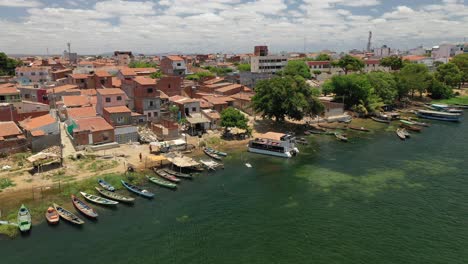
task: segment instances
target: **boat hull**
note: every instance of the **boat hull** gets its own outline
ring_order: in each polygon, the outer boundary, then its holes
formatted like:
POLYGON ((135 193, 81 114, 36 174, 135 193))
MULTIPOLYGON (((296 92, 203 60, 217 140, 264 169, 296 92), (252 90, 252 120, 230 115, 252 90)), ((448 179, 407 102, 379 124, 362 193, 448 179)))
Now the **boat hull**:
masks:
POLYGON ((249 147, 248 150, 249 152, 266 155, 281 157, 286 158, 290 158, 292 157, 291 153, 287 152, 286 153, 282 152, 275 152, 258 149, 249 147))
POLYGON ((441 121, 454 122, 459 122, 463 119, 460 117, 455 117, 451 118, 447 117, 442 117, 427 115, 418 112, 417 115, 422 118, 428 119, 441 121))
POLYGON ((154 196, 154 194, 149 192, 147 193, 141 191, 133 188, 128 184, 125 181, 121 180, 122 183, 124 187, 128 189, 130 191, 144 197, 149 198, 153 198, 154 196))

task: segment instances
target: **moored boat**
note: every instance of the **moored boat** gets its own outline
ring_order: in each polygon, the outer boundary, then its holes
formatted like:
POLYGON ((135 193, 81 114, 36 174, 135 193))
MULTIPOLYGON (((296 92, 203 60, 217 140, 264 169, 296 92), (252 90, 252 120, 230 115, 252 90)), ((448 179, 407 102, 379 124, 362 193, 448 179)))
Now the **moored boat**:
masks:
POLYGON ((411 121, 402 119, 400 119, 400 122, 407 125, 414 125, 415 123, 411 121))
POLYGON ((60 219, 58 212, 52 207, 50 205, 46 211, 45 215, 46 219, 49 224, 58 224, 60 219))
POLYGON ((429 119, 437 120, 441 121, 460 122, 462 119, 462 115, 459 113, 450 113, 437 111, 425 110, 420 110, 416 111, 416 113, 419 117, 429 119))
POLYGON ((193 179, 192 175, 188 173, 184 173, 175 171, 167 168, 163 169, 161 170, 163 170, 167 173, 177 177, 180 178, 193 179))
POLYGON ((140 187, 133 185, 122 180, 121 181, 121 182, 125 188, 126 188, 130 191, 145 197, 148 198, 153 198, 154 196, 154 194, 140 187))
POLYGON ((406 123, 402 123, 401 125, 400 123, 400 126, 407 129, 411 131, 420 132, 422 131, 422 128, 418 126, 405 124, 406 123))
POLYGON ((100 187, 95 187, 98 192, 103 196, 116 201, 128 203, 134 202, 135 199, 134 198, 121 195, 114 192, 111 192, 107 190, 99 188, 100 187))
POLYGON ((375 117, 371 117, 371 119, 377 122, 384 123, 390 124, 389 123, 392 121, 385 119, 383 119, 375 117))
POLYGON ((431 104, 431 106, 434 110, 439 111, 441 111, 451 113, 463 113, 463 110, 459 108, 450 107, 449 105, 443 104, 431 104))
POLYGON ((338 133, 335 133, 335 137, 339 140, 343 142, 348 142, 348 138, 342 134, 338 133))
POLYGON ((218 155, 214 153, 206 148, 203 148, 203 152, 208 156, 211 158, 215 159, 216 160, 222 160, 221 156, 218 155))
POLYGON ((411 136, 411 135, 407 130, 403 128, 402 131, 406 138, 410 138, 411 136))
POLYGON ((264 134, 259 137, 249 141, 248 150, 250 152, 268 155, 283 157, 289 158, 295 156, 299 151, 295 145, 295 138, 289 134, 285 134, 272 132, 269 132, 264 134))
POLYGON ((75 208, 82 213, 88 217, 93 218, 97 218, 98 216, 94 209, 83 201, 82 201, 72 194, 71 196, 72 202, 75 208))
POLYGON ((397 137, 398 136, 401 140, 405 140, 406 138, 406 136, 404 132, 403 133, 403 129, 399 128, 396 130, 397 137))
POLYGON ((303 145, 307 145, 310 143, 304 138, 297 138, 296 141, 296 143, 303 145))
POLYGON ((365 127, 360 127, 348 126, 349 129, 360 131, 365 132, 370 132, 370 129, 364 128, 365 127))
POLYGON ((53 205, 59 216, 63 218, 63 219, 75 224, 80 225, 84 224, 84 221, 72 213, 61 206, 54 203, 53 205))
POLYGON ((217 169, 217 168, 222 166, 222 164, 212 160, 200 160, 200 163, 208 169, 213 171, 217 169))
POLYGON ((179 181, 180 183, 180 179, 176 177, 175 176, 168 173, 164 170, 160 169, 154 169, 155 173, 161 177, 172 182, 178 183, 179 181))
POLYGON ((215 154, 219 156, 226 157, 228 154, 226 152, 222 152, 217 150, 210 147, 206 147, 207 150, 210 151, 215 154))
POLYGON ((83 197, 89 201, 90 201, 97 204, 106 205, 116 205, 119 203, 116 201, 110 200, 102 197, 90 194, 84 192, 80 192, 83 197))
POLYGON ((17 219, 17 223, 20 231, 22 232, 26 232, 30 230, 32 225, 31 215, 29 210, 28 209, 24 204, 22 204, 18 212, 17 219))
POLYGON ((173 183, 162 179, 158 177, 156 177, 148 176, 147 174, 146 178, 150 181, 160 186, 173 189, 177 188, 177 185, 173 183))
POLYGON ((116 190, 115 189, 112 185, 108 183, 104 180, 102 179, 98 179, 99 186, 100 185, 105 189, 112 192, 116 190))

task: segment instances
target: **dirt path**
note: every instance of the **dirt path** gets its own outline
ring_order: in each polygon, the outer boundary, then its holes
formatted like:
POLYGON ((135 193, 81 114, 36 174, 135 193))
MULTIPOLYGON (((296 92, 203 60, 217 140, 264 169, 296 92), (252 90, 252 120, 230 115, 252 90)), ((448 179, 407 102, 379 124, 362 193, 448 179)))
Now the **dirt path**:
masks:
POLYGON ((66 160, 67 157, 76 153, 76 151, 71 140, 66 131, 64 122, 60 124, 61 136, 61 140, 63 147, 62 152, 63 150, 63 157, 66 160))

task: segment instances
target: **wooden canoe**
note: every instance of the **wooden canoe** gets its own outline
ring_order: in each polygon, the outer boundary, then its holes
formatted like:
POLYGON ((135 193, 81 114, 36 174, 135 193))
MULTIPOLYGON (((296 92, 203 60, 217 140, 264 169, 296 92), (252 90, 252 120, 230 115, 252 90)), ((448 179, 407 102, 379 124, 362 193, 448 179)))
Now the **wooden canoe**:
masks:
POLYGON ((84 198, 94 203, 104 205, 116 205, 119 203, 116 201, 110 200, 102 197, 90 194, 84 192, 80 192, 84 198))
POLYGON ((112 192, 116 190, 115 189, 112 185, 108 183, 104 180, 102 179, 98 179, 99 186, 100 185, 105 189, 112 192))
POLYGON ((375 117, 371 117, 371 119, 377 122, 389 124, 392 122, 390 120, 382 119, 375 117))
POLYGON ((69 211, 59 205, 58 205, 54 203, 53 205, 59 216, 63 218, 63 219, 75 224, 80 225, 84 224, 84 221, 69 211))
POLYGON ((405 140, 406 138, 406 136, 404 132, 403 133, 403 129, 397 129, 396 132, 397 135, 401 140, 405 140))
POLYGON ((146 178, 150 181, 160 186, 172 189, 176 189, 177 187, 177 185, 168 181, 162 179, 158 177, 155 177, 149 176, 147 174, 146 178))
POLYGON ((98 192, 103 196, 110 199, 121 202, 131 203, 134 202, 135 199, 134 198, 121 195, 114 192, 111 192, 107 190, 102 189, 98 187, 95 187, 98 192))
POLYGON ((121 181, 121 182, 125 188, 126 188, 130 191, 137 194, 147 198, 153 198, 154 196, 154 194, 142 188, 129 183, 122 180, 121 181))
POLYGON ((48 208, 45 214, 46 219, 48 223, 54 225, 59 223, 60 217, 56 209, 52 207, 48 207, 48 208))
POLYGON ((222 160, 221 156, 218 155, 210 151, 206 148, 203 148, 203 152, 208 156, 211 158, 215 159, 216 160, 222 160))
POLYGON ((163 169, 166 173, 170 174, 179 178, 193 179, 192 175, 188 173, 185 173, 179 172, 169 169, 165 168, 167 169, 163 169))
POLYGON ((72 194, 71 196, 72 202, 75 208, 82 213, 88 217, 93 218, 97 218, 98 216, 94 209, 83 201, 79 199, 74 195, 72 194))
POLYGON ((370 132, 370 130, 366 128, 362 127, 360 127, 348 126, 349 129, 360 131, 365 132, 370 132))
POLYGON ((161 169, 156 170, 155 168, 154 172, 163 178, 172 182, 176 183, 180 182, 180 179, 179 179, 173 175, 172 175, 161 169))
POLYGON ((225 157, 228 155, 226 152, 222 152, 217 150, 210 147, 205 147, 209 150, 207 151, 210 151, 215 154, 220 156, 225 157))
POLYGON ((22 204, 18 212, 17 219, 17 223, 20 231, 22 232, 26 232, 30 230, 32 225, 32 221, 30 212, 27 207, 23 204, 22 204))
POLYGON ((345 136, 341 134, 337 133, 335 133, 335 137, 339 140, 343 142, 348 142, 348 138, 345 136))
POLYGON ((422 131, 422 128, 414 125, 410 125, 406 124, 402 123, 404 124, 400 124, 400 128, 401 127, 405 128, 411 131, 420 132, 422 131))

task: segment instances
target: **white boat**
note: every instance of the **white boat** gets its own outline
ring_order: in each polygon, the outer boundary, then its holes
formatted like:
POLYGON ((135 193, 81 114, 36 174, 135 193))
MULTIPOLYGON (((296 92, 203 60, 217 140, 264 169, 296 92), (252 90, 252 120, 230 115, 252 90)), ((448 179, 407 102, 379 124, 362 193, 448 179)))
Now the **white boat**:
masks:
POLYGON ((249 141, 248 150, 250 152, 281 157, 290 158, 296 155, 299 151, 295 144, 295 138, 289 134, 285 134, 272 132, 268 132, 253 140, 249 141))
POLYGON ((207 168, 211 170, 217 170, 215 169, 222 166, 222 164, 217 162, 216 162, 212 160, 200 160, 201 165, 202 164, 207 168))

